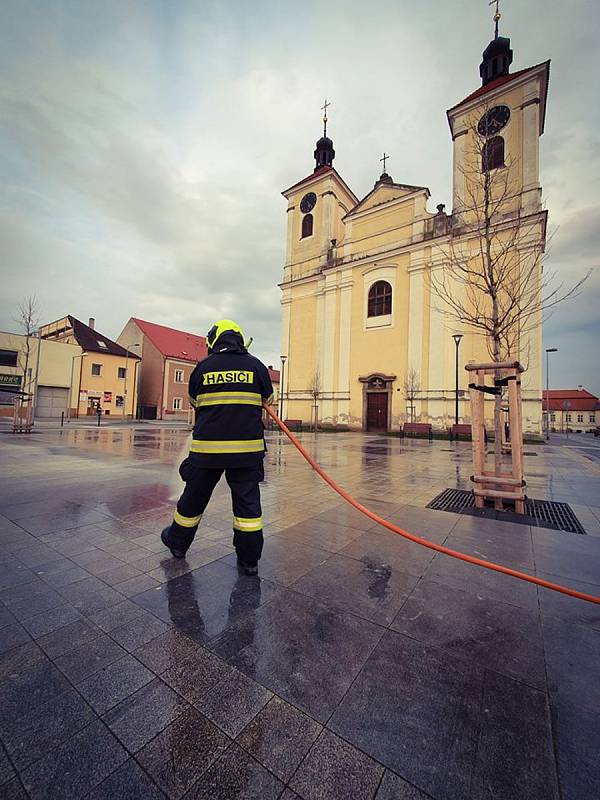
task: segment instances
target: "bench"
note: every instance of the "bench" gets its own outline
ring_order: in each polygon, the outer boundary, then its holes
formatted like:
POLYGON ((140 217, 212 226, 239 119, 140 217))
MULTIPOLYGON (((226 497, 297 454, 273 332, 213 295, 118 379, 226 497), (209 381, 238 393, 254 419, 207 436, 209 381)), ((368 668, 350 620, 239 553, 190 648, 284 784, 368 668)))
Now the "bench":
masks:
POLYGON ((459 440, 460 436, 464 436, 471 440, 472 436, 472 429, 471 424, 454 424, 448 428, 448 432, 450 441, 453 441, 454 439, 459 440))
POLYGON ((427 436, 432 441, 432 425, 428 423, 404 423, 402 430, 402 436, 404 437, 408 435, 427 436))
POLYGON ((284 419, 284 423, 288 429, 296 432, 301 431, 302 424, 302 420, 298 419, 284 419))

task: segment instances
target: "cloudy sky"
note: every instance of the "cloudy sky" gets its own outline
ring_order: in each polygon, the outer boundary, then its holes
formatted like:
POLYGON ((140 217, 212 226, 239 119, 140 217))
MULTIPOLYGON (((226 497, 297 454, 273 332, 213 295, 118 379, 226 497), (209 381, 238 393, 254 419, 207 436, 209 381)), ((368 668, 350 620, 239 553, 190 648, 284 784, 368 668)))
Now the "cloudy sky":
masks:
MULTIPOLYGON (((311 172, 314 141, 320 134, 323 96, 331 99, 329 131, 336 145, 336 167, 359 197, 369 192, 380 171, 379 157, 384 149, 392 155, 387 169, 397 181, 430 186, 430 209, 451 199, 451 143, 444 111, 479 86, 478 64, 492 33, 491 11, 486 0, 304 0, 300 3, 279 0, 0 0, 0 156, 2 187, 0 202, 0 330, 15 330, 15 307, 27 295, 36 294, 44 322, 71 313, 85 321, 94 315, 99 330, 115 339, 131 315, 203 334, 221 316, 237 318, 255 339, 254 353, 275 364, 279 354, 279 288, 285 252, 286 203, 279 192, 311 172)), ((541 178, 554 236, 546 267, 569 284, 593 267, 585 292, 553 314, 545 326, 545 347, 560 347, 553 357, 552 383, 564 386, 582 384, 600 394, 600 246, 599 205, 600 145, 597 85, 600 12, 596 0, 512 0, 506 3, 500 29, 513 41, 513 71, 552 58, 548 114, 541 149, 541 178)))

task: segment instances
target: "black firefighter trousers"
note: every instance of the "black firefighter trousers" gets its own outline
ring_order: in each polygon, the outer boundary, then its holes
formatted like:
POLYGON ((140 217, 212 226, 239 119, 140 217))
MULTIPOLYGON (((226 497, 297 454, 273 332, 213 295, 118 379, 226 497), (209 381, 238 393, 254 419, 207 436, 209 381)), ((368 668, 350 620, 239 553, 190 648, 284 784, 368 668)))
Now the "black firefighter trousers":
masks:
POLYGON ((180 474, 186 485, 177 505, 177 509, 168 534, 168 539, 173 546, 185 551, 190 547, 213 491, 224 472, 232 496, 234 545, 239 560, 250 566, 256 565, 262 553, 263 543, 262 523, 259 482, 264 478, 263 465, 262 461, 255 465, 238 468, 207 468, 196 465, 188 457, 180 466, 180 474))

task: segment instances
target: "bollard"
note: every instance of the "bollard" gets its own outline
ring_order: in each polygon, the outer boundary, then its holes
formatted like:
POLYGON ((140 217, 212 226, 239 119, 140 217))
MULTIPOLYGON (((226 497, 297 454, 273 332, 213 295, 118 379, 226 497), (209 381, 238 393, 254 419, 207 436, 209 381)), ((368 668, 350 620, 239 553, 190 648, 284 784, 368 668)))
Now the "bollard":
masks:
POLYGON ((65 426, 64 425, 64 411, 62 411, 61 414, 61 427, 65 426))

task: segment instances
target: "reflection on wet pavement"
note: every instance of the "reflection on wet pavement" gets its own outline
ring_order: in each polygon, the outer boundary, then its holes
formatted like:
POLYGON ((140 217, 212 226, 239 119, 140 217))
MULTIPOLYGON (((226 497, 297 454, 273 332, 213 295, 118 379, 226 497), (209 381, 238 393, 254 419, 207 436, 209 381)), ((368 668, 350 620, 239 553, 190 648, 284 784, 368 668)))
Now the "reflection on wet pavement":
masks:
MULTIPOLYGON (((284 437, 270 431, 263 496, 265 547, 258 579, 239 574, 232 546, 230 499, 226 485, 218 485, 187 559, 174 561, 157 537, 173 513, 172 477, 190 434, 186 429, 141 427, 47 430, 19 438, 2 434, 0 441, 0 735, 0 794, 17 797, 187 797, 321 797, 501 798, 575 799, 600 796, 600 617, 593 606, 463 564, 403 540, 347 506, 307 467, 284 437)), ((426 504, 443 489, 469 487, 470 445, 341 433, 301 436, 306 446, 342 486, 384 518, 438 542, 600 595, 600 468, 574 448, 530 446, 528 487, 532 496, 570 502, 589 535, 580 536, 425 509, 426 504)))

